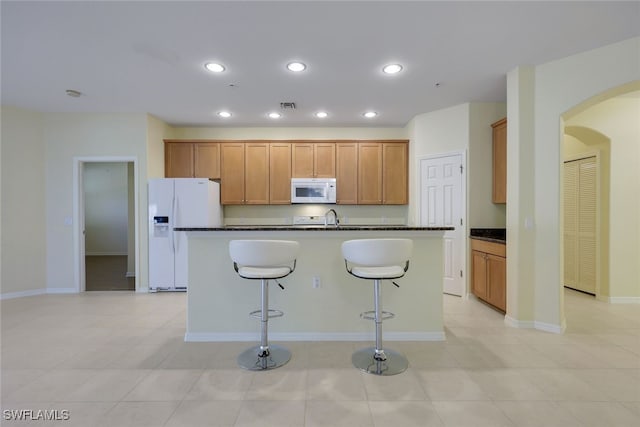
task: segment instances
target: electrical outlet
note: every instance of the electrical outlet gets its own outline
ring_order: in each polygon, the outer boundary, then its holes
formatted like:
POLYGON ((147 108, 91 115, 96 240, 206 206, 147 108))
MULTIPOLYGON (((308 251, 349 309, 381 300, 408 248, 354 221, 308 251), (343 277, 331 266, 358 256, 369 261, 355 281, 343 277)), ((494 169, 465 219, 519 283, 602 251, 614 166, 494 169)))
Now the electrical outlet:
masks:
POLYGON ((321 282, 320 277, 316 276, 315 275, 312 279, 312 287, 315 289, 317 289, 321 287, 321 282))

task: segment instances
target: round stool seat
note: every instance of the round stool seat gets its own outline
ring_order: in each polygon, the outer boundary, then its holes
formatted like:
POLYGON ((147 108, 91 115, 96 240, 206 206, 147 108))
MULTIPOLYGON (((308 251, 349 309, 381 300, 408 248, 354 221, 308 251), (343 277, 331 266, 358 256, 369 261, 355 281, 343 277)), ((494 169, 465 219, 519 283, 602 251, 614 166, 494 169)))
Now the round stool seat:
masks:
POLYGON ((238 267, 238 273, 242 278, 249 279, 276 279, 285 277, 291 273, 291 269, 288 267, 259 268, 259 267, 238 267))
POLYGON ((365 279, 394 279, 402 277, 405 273, 404 268, 400 266, 369 267, 354 266, 351 271, 351 274, 357 277, 365 279))

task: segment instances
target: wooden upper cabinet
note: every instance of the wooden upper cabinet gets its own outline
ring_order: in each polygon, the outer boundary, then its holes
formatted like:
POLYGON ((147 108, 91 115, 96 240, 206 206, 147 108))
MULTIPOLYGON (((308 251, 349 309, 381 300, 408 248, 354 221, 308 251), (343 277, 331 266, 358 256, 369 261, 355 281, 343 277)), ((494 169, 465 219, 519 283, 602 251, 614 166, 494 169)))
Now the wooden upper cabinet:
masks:
POLYGON ((170 142, 165 142, 165 177, 170 178, 189 178, 194 177, 194 148, 192 143, 170 142))
POLYGON ((221 204, 244 204, 245 198, 245 145, 242 141, 236 143, 224 143, 220 144, 220 150, 221 166, 220 170, 221 180, 221 204))
POLYGON ((335 151, 336 147, 336 143, 314 143, 314 169, 316 178, 336 178, 336 156, 335 151))
POLYGON ((493 203, 505 204, 507 200, 507 125, 507 119, 505 118, 492 124, 493 132, 493 180, 493 184, 492 199, 493 203))
POLYGON ((269 146, 269 204, 291 204, 291 143, 282 143, 272 142, 269 146))
POLYGON ((245 204, 269 204, 269 189, 270 185, 269 178, 270 173, 269 169, 270 165, 269 158, 269 143, 263 142, 256 143, 248 141, 245 145, 245 204))
POLYGON ((335 143, 324 143, 301 142, 292 144, 292 177, 299 178, 333 178, 336 176, 335 163, 335 143))
POLYGON ((312 143, 292 143, 292 177, 301 178, 313 177, 314 173, 314 152, 312 143))
POLYGON ((382 144, 378 143, 365 143, 361 142, 358 146, 358 204, 382 204, 382 144))
POLYGON ((194 143, 194 177, 201 178, 220 179, 220 143, 194 143))
POLYGON ((358 204, 358 146, 357 142, 341 142, 336 144, 336 176, 337 204, 358 204))
POLYGON ((383 204, 391 204, 400 205, 408 203, 408 145, 405 143, 383 143, 382 146, 382 171, 382 176, 383 204))

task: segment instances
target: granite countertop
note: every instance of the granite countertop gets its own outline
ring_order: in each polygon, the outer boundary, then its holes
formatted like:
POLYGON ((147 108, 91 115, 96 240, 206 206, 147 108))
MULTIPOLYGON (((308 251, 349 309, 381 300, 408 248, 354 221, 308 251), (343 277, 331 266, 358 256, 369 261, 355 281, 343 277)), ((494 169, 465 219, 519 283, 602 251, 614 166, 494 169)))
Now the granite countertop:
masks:
POLYGON ((480 240, 506 244, 506 228, 471 228, 470 231, 470 238, 480 240))
POLYGON ((358 225, 348 224, 337 227, 330 225, 331 226, 318 225, 239 225, 215 227, 178 227, 173 230, 180 231, 335 231, 363 231, 367 230, 390 231, 447 231, 454 230, 454 227, 422 227, 399 225, 386 224, 374 225, 358 225))

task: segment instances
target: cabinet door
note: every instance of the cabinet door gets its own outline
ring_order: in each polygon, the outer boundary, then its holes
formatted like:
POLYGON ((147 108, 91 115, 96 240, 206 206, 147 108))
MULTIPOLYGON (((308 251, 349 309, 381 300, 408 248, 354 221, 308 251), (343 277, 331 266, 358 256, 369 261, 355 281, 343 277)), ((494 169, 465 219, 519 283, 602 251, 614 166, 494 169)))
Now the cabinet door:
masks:
POLYGON ((195 177, 201 178, 220 179, 220 148, 218 143, 194 143, 194 161, 195 177))
POLYGON ((358 204, 382 204, 382 144, 378 143, 359 143, 358 150, 358 157, 359 161, 358 168, 358 204))
POLYGON ((336 166, 335 143, 314 143, 314 177, 319 178, 336 178, 336 166))
POLYGON ((358 145, 355 141, 351 143, 338 143, 336 146, 336 186, 337 192, 336 196, 338 204, 358 204, 357 192, 358 186, 358 145))
POLYGON ((408 204, 408 184, 407 180, 408 172, 408 146, 404 143, 383 143, 383 163, 382 167, 383 185, 383 204, 395 205, 408 204))
POLYGON ((165 177, 170 178, 189 178, 194 177, 193 158, 194 160, 194 148, 192 143, 166 142, 165 145, 165 177))
POLYGON ((506 259, 492 254, 487 254, 486 262, 487 276, 487 302, 504 311, 506 311, 506 259))
POLYGON ((487 279, 486 254, 480 251, 472 250, 472 290, 473 294, 482 299, 487 300, 487 279))
POLYGON ((245 172, 244 143, 240 142, 238 143, 224 143, 220 145, 221 165, 221 204, 244 204, 245 172))
POLYGON ((269 185, 270 183, 269 200, 270 204, 291 204, 291 144, 287 143, 271 143, 269 149, 269 185))
POLYGON ((493 203, 506 203, 507 164, 507 123, 505 118, 493 124, 493 184, 492 199, 493 203))
POLYGON ((245 146, 245 204, 269 204, 269 143, 247 143, 245 146))
POLYGON ((297 178, 310 178, 314 177, 314 147, 312 143, 292 143, 292 177, 297 178))

